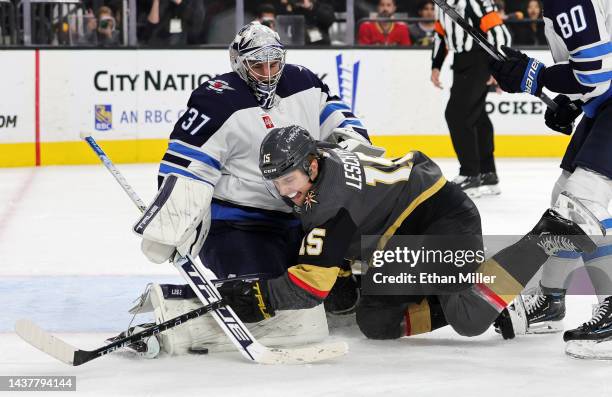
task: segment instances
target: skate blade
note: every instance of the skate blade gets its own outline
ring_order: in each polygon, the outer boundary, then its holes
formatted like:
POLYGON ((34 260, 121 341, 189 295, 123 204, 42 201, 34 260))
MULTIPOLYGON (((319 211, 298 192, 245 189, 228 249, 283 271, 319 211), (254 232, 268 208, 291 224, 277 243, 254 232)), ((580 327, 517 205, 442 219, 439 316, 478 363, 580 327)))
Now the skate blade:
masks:
POLYGON ((547 321, 532 325, 530 324, 526 334, 545 334, 558 333, 564 331, 564 324, 562 320, 560 321, 547 321))
POLYGON ((483 196, 494 196, 499 195, 501 194, 501 190, 498 185, 485 185, 480 187, 480 194, 483 196))
POLYGON ((568 356, 579 359, 602 360, 612 360, 612 337, 600 341, 586 340, 576 340, 568 341, 566 344, 565 352, 568 356))
POLYGON ((472 188, 464 189, 464 193, 468 195, 468 197, 473 198, 477 198, 481 197, 480 187, 476 187, 472 188))

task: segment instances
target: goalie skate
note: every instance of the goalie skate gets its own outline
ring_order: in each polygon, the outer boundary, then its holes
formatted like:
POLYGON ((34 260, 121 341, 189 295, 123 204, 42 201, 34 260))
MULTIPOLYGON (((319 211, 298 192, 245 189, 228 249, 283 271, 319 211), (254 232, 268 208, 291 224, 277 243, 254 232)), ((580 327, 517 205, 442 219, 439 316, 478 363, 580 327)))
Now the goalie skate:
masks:
MULTIPOLYGON (((149 359, 156 358, 160 352, 160 343, 157 335, 153 335, 149 337, 139 341, 129 344, 125 347, 132 351, 138 356, 149 359)), ((142 324, 131 327, 126 331, 121 332, 118 336, 108 338, 105 342, 112 343, 139 332, 154 325, 152 322, 147 324, 142 324)))

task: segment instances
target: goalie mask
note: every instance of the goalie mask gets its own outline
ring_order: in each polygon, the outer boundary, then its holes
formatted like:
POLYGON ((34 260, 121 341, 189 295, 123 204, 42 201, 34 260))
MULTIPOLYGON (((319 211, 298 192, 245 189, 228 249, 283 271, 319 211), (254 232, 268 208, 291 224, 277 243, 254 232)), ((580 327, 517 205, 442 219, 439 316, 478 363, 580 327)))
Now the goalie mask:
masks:
POLYGON ((241 28, 230 46, 230 60, 232 68, 249 86, 261 107, 269 109, 274 106, 276 88, 285 65, 285 56, 286 52, 277 33, 258 22, 253 22, 241 28))

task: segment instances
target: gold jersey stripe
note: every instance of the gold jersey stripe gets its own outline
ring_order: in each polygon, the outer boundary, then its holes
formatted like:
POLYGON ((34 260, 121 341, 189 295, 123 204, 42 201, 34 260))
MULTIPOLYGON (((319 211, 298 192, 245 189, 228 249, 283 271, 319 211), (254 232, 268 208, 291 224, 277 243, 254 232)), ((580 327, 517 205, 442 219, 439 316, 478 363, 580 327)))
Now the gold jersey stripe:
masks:
POLYGON ((493 276, 494 283, 484 283, 487 287, 503 300, 508 305, 525 287, 521 284, 496 261, 492 257, 481 264, 476 272, 481 272, 483 276, 493 276))
POLYGON ((294 282, 297 281, 299 286, 307 290, 317 296, 323 297, 326 296, 333 286, 337 278, 340 268, 338 267, 325 267, 303 264, 290 267, 288 270, 290 277, 294 282))
POLYGON ((441 189, 446 184, 446 180, 442 175, 433 185, 424 191, 412 201, 391 226, 385 231, 378 244, 376 249, 380 250, 384 249, 389 239, 394 235, 396 231, 407 217, 422 203, 428 199, 441 189))
POLYGON ((431 317, 430 307, 427 299, 423 299, 420 304, 410 303, 407 309, 411 328, 410 329, 410 335, 415 335, 429 332, 432 330, 431 317))

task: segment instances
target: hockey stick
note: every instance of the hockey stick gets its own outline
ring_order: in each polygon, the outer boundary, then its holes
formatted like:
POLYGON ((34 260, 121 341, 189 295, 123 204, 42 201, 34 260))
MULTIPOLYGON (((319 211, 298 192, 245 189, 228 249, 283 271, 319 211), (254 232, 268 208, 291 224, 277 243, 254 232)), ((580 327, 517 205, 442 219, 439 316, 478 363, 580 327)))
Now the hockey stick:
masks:
POLYGON ((103 356, 141 340, 177 326, 185 322, 203 315, 213 310, 218 309, 223 306, 223 301, 217 301, 166 321, 155 325, 96 349, 88 351, 77 348, 54 336, 48 333, 29 320, 21 319, 17 321, 15 329, 17 334, 24 340, 33 346, 55 358, 69 365, 76 366, 83 364, 103 356))
MULTIPOLYGON (((203 306, 161 323, 147 328, 141 331, 119 339, 111 343, 90 351, 79 349, 46 332, 31 321, 26 319, 21 319, 16 322, 16 332, 19 336, 30 344, 47 353, 53 357, 69 365, 77 366, 83 364, 154 335, 175 327, 193 319, 200 317, 204 314, 221 307, 222 302, 218 302, 205 306, 203 306)), ((221 283, 254 279, 259 279, 262 274, 251 274, 243 276, 212 280, 215 284, 221 283)))
POLYGON ((85 140, 104 165, 127 194, 135 205, 143 212, 147 209, 145 204, 136 193, 128 182, 114 165, 110 159, 93 138, 88 133, 81 133, 81 138, 85 140))
MULTIPOLYGON (((439 6, 443 11, 447 15, 465 31, 469 35, 494 59, 498 61, 507 61, 507 56, 498 51, 478 29, 471 25, 451 6, 444 0, 433 0, 435 4, 439 6)), ((542 92, 539 97, 552 111, 557 111, 558 105, 552 99, 542 92)))
MULTIPOLYGON (((302 364, 335 358, 346 354, 349 346, 344 342, 335 342, 290 349, 268 348, 260 344, 252 335, 248 329, 229 306, 223 306, 210 313, 245 358, 255 362, 269 364, 302 364)), ((174 261, 173 264, 205 306, 221 301, 221 296, 200 265, 188 255, 174 261)), ((145 211, 145 205, 101 148, 91 136, 81 135, 117 180, 133 202, 141 211, 145 211)))

